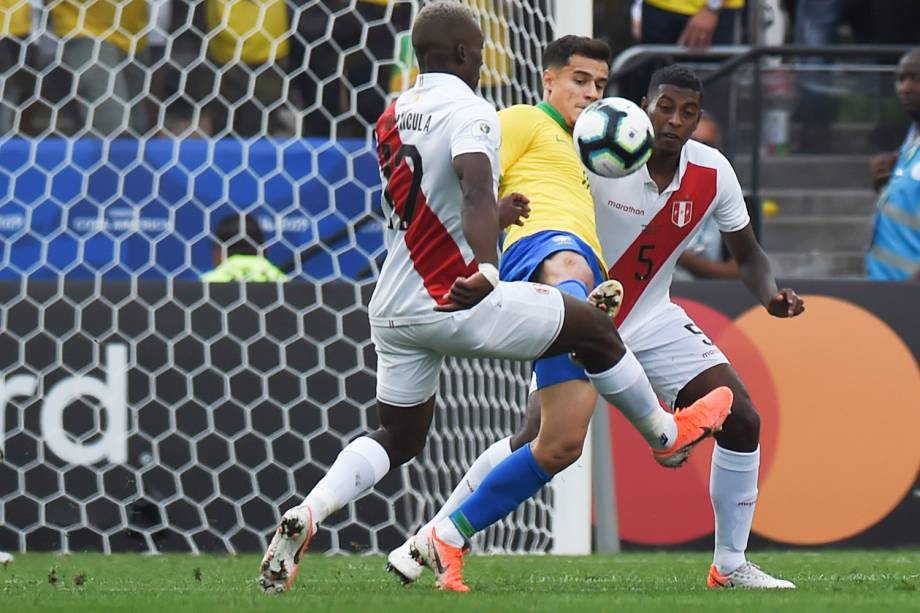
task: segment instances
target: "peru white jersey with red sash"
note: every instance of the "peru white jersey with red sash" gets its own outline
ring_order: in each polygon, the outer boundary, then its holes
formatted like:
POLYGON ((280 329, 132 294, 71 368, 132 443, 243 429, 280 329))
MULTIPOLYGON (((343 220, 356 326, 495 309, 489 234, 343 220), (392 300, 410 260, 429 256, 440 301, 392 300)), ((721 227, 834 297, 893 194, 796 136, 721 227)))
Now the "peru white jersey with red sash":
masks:
POLYGON ((645 166, 626 178, 612 179, 591 175, 590 182, 595 203, 598 233, 605 260, 610 265, 609 276, 621 282, 625 290, 624 302, 615 321, 622 335, 627 336, 667 306, 670 301, 670 286, 677 259, 700 229, 708 216, 713 215, 721 232, 733 232, 744 228, 750 222, 739 181, 728 160, 718 150, 690 139, 682 149, 678 172, 669 186, 661 194, 645 166))
POLYGON ((498 152, 501 131, 494 106, 478 96, 458 77, 444 73, 426 73, 418 76, 414 86, 402 94, 383 112, 375 127, 378 158, 384 182, 385 241, 388 252, 369 306, 370 322, 375 325, 392 326, 434 321, 445 316, 434 310, 457 277, 472 275, 479 267, 464 236, 461 222, 462 196, 461 187, 453 166, 453 158, 466 153, 483 153, 489 157, 493 174, 492 192, 497 193, 499 173, 498 152))

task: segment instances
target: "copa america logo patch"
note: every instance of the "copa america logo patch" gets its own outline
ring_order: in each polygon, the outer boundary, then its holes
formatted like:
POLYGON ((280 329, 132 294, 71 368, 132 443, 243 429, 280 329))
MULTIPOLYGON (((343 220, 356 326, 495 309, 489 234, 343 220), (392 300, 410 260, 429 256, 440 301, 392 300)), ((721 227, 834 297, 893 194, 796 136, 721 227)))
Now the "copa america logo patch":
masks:
POLYGON ((692 215, 693 201, 674 201, 672 204, 671 220, 673 224, 679 228, 682 228, 689 224, 692 219, 692 215))

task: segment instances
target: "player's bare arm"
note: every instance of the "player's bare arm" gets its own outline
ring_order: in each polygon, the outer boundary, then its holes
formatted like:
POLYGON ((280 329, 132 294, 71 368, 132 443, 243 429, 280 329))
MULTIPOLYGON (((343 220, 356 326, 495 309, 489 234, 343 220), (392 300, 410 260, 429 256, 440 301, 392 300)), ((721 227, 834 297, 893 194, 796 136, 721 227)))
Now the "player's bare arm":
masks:
POLYGON ((723 234, 723 238, 738 267, 738 276, 771 315, 782 318, 800 315, 805 310, 804 301, 791 289, 787 288, 779 289, 772 274, 769 260, 756 239, 751 225, 749 224, 739 231, 723 234))
MULTIPOLYGON (((460 183, 463 196, 462 213, 462 223, 464 235, 473 252, 475 259, 481 265, 491 265, 493 271, 498 261, 497 247, 501 229, 499 223, 499 211, 492 188, 493 183, 491 166, 488 157, 481 153, 467 153, 457 156, 452 162, 460 183)), ((494 280, 488 277, 481 271, 469 277, 459 277, 445 296, 450 303, 435 308, 440 311, 454 311, 473 307, 492 291, 497 281, 497 271, 494 280)))

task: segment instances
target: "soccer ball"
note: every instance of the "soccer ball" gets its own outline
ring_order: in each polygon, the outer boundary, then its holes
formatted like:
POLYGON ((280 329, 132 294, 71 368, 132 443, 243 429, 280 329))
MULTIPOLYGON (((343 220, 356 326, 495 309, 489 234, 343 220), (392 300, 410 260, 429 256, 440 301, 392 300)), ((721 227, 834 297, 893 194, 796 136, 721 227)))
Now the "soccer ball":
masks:
POLYGON ((587 169, 597 175, 612 178, 624 177, 638 170, 651 156, 654 138, 654 131, 649 117, 638 105, 624 98, 612 97, 596 101, 583 110, 576 122, 573 131, 573 139, 580 158, 587 169))

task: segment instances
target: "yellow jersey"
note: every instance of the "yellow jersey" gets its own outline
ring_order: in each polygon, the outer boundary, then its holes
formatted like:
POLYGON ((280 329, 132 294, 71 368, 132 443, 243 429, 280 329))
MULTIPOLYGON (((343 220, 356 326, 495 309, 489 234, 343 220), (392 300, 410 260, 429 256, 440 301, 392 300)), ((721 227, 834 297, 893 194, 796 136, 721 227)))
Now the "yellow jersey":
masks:
POLYGON ((289 21, 288 10, 284 0, 208 0, 205 6, 207 26, 213 34, 209 42, 209 54, 223 64, 240 61, 253 66, 273 62, 288 56, 290 51, 290 43, 288 39, 289 21))
POLYGON ((22 38, 26 38, 31 30, 31 7, 30 0, 0 0, 0 39, 11 36, 22 38))
MULTIPOLYGON (((665 11, 687 15, 694 15, 702 9, 706 4, 706 0, 644 0, 646 4, 665 11)), ((745 0, 725 0, 721 8, 728 9, 739 9, 744 7, 745 0)))
POLYGON ((147 0, 63 0, 49 6, 55 35, 61 38, 72 37, 101 38, 118 47, 127 55, 133 55, 143 49, 145 42, 144 32, 148 24, 147 0))
POLYGON ((530 200, 530 216, 522 226, 511 225, 506 231, 503 249, 507 249, 519 239, 547 230, 569 232, 584 241, 596 254, 602 270, 606 270, 597 234, 594 204, 585 170, 576 152, 570 129, 559 112, 544 101, 537 106, 515 105, 498 113, 501 130, 500 158, 501 174, 499 189, 500 198, 515 191, 524 195, 530 200))

